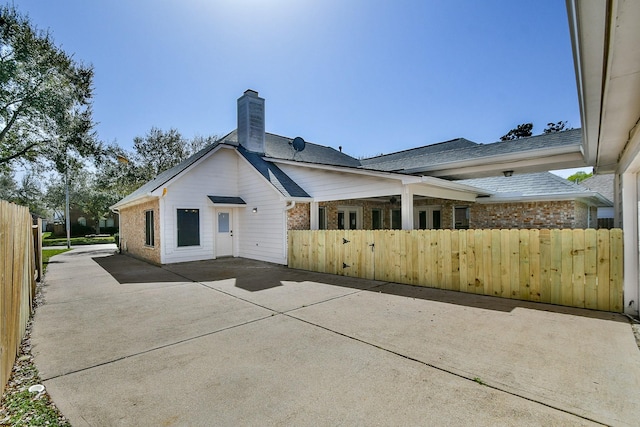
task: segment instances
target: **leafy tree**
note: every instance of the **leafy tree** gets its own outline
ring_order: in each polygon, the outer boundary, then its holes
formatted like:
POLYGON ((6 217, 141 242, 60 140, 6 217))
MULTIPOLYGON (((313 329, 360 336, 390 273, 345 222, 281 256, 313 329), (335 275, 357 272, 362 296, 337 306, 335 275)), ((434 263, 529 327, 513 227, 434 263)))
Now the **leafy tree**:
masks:
POLYGON ((116 196, 118 200, 124 197, 134 191, 146 181, 143 176, 145 168, 137 166, 136 159, 136 153, 128 151, 115 144, 108 144, 105 150, 106 155, 102 157, 97 164, 96 177, 96 185, 103 189, 112 193, 116 196))
POLYGON ((579 171, 566 178, 568 179, 567 180, 577 183, 581 182, 590 177, 594 174, 591 172, 588 173, 583 171, 579 171))
POLYGON ((567 122, 565 121, 560 121, 556 123, 549 122, 543 132, 546 134, 565 131, 566 130, 570 130, 573 128, 567 127, 567 122))
POLYGON ((38 30, 27 17, 19 14, 13 6, 2 6, 0 10, 0 165, 10 166, 16 162, 30 163, 41 167, 53 163, 59 172, 65 171, 69 162, 76 163, 76 159, 93 155, 100 152, 100 147, 92 130, 93 126, 91 105, 93 68, 77 63, 60 48, 56 46, 48 33, 38 30))
MULTIPOLYGON (((52 213, 55 220, 65 221, 66 189, 64 175, 58 175, 57 177, 51 178, 49 183, 46 188, 43 198, 45 204, 52 213)), ((75 205, 76 201, 81 199, 83 195, 83 184, 88 178, 87 173, 84 169, 76 170, 69 174, 69 193, 70 203, 75 205)))
POLYGON ((46 205, 43 200, 43 194, 40 185, 33 172, 29 172, 22 176, 21 182, 17 182, 8 170, 0 173, 0 199, 28 207, 30 212, 44 216, 48 215, 46 205))
POLYGON ((20 183, 17 187, 14 202, 21 205, 28 207, 31 213, 34 213, 43 216, 47 216, 47 210, 43 201, 43 193, 39 183, 34 174, 31 172, 22 176, 20 183))
POLYGON ((105 218, 110 212, 109 207, 116 203, 119 199, 119 197, 113 193, 97 187, 94 181, 93 185, 88 186, 84 192, 77 206, 81 208, 88 217, 90 219, 94 221, 96 225, 96 233, 100 234, 100 219, 105 218))
POLYGON ((14 179, 11 173, 7 170, 0 170, 0 200, 10 201, 14 200, 17 192, 17 184, 14 179))
POLYGON ((506 134, 499 138, 502 141, 514 140, 532 136, 533 123, 524 123, 519 125, 515 128, 511 130, 506 134))
POLYGON ((145 137, 135 137, 133 151, 127 151, 115 144, 108 145, 105 150, 106 155, 102 157, 98 165, 98 181, 103 188, 109 188, 123 197, 164 171, 178 164, 205 147, 217 141, 218 137, 214 135, 206 136, 197 136, 190 140, 183 138, 179 132, 173 128, 166 132, 153 126, 145 137))
POLYGON ((187 158, 191 154, 187 142, 176 129, 170 129, 165 132, 158 128, 152 127, 145 137, 134 137, 134 158, 141 173, 141 177, 146 181, 150 180, 160 173, 174 166, 187 158))

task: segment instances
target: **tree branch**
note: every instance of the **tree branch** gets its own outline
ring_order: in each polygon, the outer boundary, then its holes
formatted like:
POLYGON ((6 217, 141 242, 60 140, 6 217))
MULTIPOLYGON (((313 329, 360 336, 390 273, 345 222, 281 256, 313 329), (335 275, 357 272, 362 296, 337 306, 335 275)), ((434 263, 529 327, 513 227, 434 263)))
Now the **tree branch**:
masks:
POLYGON ((22 109, 25 104, 23 102, 13 113, 11 118, 7 123, 3 130, 0 133, 0 141, 1 143, 4 139, 6 135, 17 119, 22 109))
POLYGON ((23 155, 32 148, 37 145, 39 144, 37 143, 31 143, 21 150, 20 151, 9 156, 8 157, 0 158, 0 164, 8 162, 14 159, 23 155))

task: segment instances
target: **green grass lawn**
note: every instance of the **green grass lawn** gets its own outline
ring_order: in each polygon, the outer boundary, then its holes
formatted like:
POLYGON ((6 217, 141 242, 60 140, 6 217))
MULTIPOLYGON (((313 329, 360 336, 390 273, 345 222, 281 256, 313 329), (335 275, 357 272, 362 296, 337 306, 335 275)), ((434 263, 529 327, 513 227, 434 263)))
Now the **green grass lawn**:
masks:
POLYGON ((49 261, 50 258, 56 255, 69 251, 71 249, 44 249, 42 250, 43 270, 43 275, 46 271, 49 261))
MULTIPOLYGON (((72 237, 70 240, 72 246, 80 245, 99 244, 115 243, 115 239, 112 235, 108 237, 72 237)), ((43 246, 59 246, 67 244, 67 238, 43 238, 42 242, 43 246)))

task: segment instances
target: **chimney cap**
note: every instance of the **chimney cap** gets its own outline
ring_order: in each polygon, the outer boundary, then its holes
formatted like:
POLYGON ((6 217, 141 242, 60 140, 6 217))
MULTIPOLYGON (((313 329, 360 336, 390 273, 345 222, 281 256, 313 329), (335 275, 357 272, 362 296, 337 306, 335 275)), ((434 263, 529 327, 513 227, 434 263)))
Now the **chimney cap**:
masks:
POLYGON ((246 89, 248 90, 245 90, 244 95, 257 96, 258 96, 258 92, 254 90, 250 89, 246 89))

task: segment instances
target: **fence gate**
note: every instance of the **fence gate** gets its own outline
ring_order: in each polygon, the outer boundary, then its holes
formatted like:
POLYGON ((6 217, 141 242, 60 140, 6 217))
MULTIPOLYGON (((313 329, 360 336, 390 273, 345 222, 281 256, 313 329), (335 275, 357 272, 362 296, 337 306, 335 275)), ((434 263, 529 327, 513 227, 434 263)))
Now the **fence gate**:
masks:
POLYGON ((619 312, 623 311, 623 247, 622 230, 617 229, 513 230, 342 230, 289 231, 289 266, 294 268, 369 279, 408 284, 530 301, 536 301, 568 306, 619 312))

